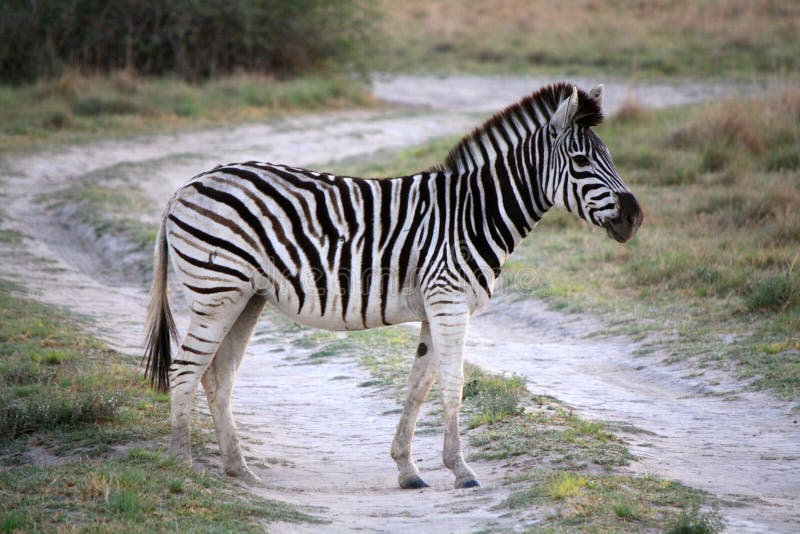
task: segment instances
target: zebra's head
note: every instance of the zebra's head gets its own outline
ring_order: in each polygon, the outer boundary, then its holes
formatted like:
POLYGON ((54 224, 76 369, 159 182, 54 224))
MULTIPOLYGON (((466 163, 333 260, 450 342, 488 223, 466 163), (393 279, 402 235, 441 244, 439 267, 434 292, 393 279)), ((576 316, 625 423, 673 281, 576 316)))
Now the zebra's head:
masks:
POLYGON ((551 204, 558 206, 593 224, 605 228, 609 236, 620 242, 626 242, 635 234, 642 222, 643 215, 637 201, 615 169, 608 149, 591 128, 602 120, 601 108, 603 95, 603 85, 597 85, 587 94, 573 86, 570 94, 568 90, 560 92, 563 98, 549 120, 547 127, 551 147, 549 160, 550 176, 544 192, 551 204))

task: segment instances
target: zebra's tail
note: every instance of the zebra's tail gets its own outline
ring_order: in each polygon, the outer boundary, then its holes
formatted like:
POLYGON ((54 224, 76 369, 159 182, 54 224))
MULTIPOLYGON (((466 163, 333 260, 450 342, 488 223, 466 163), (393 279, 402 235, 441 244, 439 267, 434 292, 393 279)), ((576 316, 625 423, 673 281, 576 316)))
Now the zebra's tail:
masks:
POLYGON ((147 335, 145 343, 145 353, 143 359, 145 363, 145 375, 149 377, 151 386, 156 392, 165 393, 169 391, 169 369, 171 365, 171 339, 177 340, 177 332, 169 305, 167 293, 168 253, 168 247, 166 237, 166 216, 162 221, 156 240, 154 251, 154 268, 152 284, 150 290, 150 299, 147 312, 147 335))

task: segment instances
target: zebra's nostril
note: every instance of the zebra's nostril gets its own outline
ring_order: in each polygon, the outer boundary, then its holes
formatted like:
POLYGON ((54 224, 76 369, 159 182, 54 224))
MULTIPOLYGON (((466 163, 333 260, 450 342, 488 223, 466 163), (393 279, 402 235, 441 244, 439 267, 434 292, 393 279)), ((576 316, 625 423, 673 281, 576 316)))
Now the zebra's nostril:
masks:
POLYGON ((636 217, 632 215, 628 215, 626 219, 627 223, 632 226, 635 225, 636 221, 636 217))

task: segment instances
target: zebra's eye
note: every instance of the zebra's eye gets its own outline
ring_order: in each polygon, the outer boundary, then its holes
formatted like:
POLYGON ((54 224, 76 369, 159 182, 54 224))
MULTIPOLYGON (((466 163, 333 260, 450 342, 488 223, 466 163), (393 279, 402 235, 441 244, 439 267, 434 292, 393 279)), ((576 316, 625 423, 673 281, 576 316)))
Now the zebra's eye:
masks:
POLYGON ((579 166, 588 166, 590 163, 589 159, 584 155, 576 155, 571 159, 579 166))

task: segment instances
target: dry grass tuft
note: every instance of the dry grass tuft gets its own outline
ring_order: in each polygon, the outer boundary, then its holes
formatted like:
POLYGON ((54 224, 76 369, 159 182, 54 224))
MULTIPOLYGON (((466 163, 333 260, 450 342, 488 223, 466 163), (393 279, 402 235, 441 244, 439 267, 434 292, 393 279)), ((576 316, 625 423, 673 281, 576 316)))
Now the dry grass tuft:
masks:
POLYGON ((626 99, 620 106, 612 118, 612 120, 623 124, 634 122, 641 122, 647 120, 652 117, 652 111, 648 108, 631 99, 626 99))

